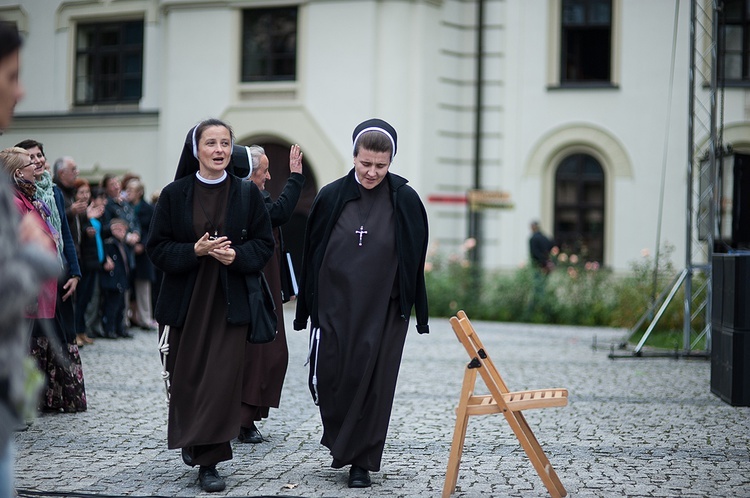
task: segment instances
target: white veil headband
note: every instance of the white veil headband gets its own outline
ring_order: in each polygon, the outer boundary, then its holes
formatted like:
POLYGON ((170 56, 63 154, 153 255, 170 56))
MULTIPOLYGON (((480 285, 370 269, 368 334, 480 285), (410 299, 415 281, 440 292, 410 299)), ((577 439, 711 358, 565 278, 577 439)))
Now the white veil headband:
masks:
POLYGON ((376 131, 385 134, 391 142, 392 146, 391 162, 396 155, 397 147, 397 137, 396 130, 387 122, 381 119, 373 118, 360 123, 355 129, 353 135, 353 147, 356 147, 357 142, 361 135, 370 131, 376 131))
MULTIPOLYGON (((198 145, 196 139, 196 132, 198 127, 206 121, 201 121, 193 127, 192 132, 192 146, 193 156, 198 160, 198 145)), ((231 139, 231 149, 235 148, 234 147, 234 138, 231 139)), ((231 130, 230 135, 231 137, 231 130)))

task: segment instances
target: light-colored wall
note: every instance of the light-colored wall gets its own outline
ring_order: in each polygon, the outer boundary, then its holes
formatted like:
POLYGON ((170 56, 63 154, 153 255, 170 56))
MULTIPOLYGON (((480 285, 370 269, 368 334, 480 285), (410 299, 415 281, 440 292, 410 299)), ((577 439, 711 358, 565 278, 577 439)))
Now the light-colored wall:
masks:
MULTIPOLYGON (((21 78, 28 95, 18 107, 15 125, 0 141, 5 146, 31 136, 44 142, 51 159, 64 154, 74 155, 82 169, 133 170, 143 176, 149 192, 170 182, 187 130, 204 117, 219 117, 232 123, 238 140, 244 143, 268 139, 301 144, 320 186, 346 173, 351 166, 351 131, 358 122, 376 116, 390 121, 399 132, 399 150, 391 170, 408 178, 424 199, 431 222, 431 240, 447 250, 456 250, 467 235, 467 205, 427 202, 432 194, 462 194, 472 186, 475 80, 475 40, 476 2, 464 0, 303 0, 299 1, 297 82, 245 84, 239 82, 242 8, 286 4, 275 0, 215 1, 164 0, 76 1, 54 0, 0 0, 0 15, 15 18, 26 32, 21 78), (97 114, 74 118, 67 115, 72 108, 74 54, 73 26, 78 20, 113 19, 136 15, 145 17, 144 93, 137 114, 97 114)), ((673 86, 669 87, 675 2, 646 0, 614 0, 614 89, 554 89, 557 75, 560 0, 485 0, 485 53, 482 161, 483 188, 509 192, 514 209, 484 211, 482 254, 487 267, 512 268, 527 261, 528 221, 539 218, 546 233, 552 232, 554 167, 569 153, 586 152, 598 157, 606 173, 605 264, 624 271, 644 248, 654 251, 664 157, 666 162, 661 240, 677 246, 673 259, 679 265, 684 259, 687 151, 687 80, 690 0, 680 0, 673 86)), ((727 88, 724 107, 728 139, 749 151, 750 91, 727 88)))

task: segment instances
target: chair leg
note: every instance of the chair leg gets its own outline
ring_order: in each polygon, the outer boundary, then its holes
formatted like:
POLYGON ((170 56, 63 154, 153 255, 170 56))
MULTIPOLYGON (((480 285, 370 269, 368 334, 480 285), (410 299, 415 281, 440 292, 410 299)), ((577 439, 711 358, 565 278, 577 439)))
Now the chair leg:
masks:
POLYGON ((535 452, 538 454, 542 464, 546 470, 556 489, 563 497, 567 495, 567 492, 564 487, 557 474, 530 427, 524 416, 521 412, 517 412, 517 417, 522 429, 527 436, 532 447, 535 448, 535 452))
POLYGON ((521 412, 512 412, 505 414, 508 421, 536 471, 552 498, 561 498, 567 496, 567 492, 562 484, 548 459, 521 412))
POLYGON ((467 368, 465 374, 461 392, 461 396, 459 404, 456 411, 456 420, 453 437, 442 496, 442 498, 449 498, 455 489, 467 430, 468 420, 468 404, 469 400, 473 394, 473 388, 476 378, 476 370, 467 368))

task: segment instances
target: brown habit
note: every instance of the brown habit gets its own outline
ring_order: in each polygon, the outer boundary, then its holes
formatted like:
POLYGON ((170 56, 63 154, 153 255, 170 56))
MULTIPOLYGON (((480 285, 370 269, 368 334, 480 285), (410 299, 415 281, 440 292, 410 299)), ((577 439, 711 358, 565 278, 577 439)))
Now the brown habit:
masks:
MULTIPOLYGON (((220 279, 221 263, 211 257, 200 258, 198 273, 183 328, 171 328, 166 366, 171 378, 168 435, 168 448, 187 448, 197 465, 210 465, 233 458, 229 441, 238 435, 240 424, 240 402, 246 326, 233 326, 228 324, 226 298, 220 279)), ((222 222, 225 218, 228 182, 215 185, 206 185, 196 180, 193 211, 194 229, 198 238, 205 233, 222 232, 222 222)))
POLYGON ((243 376, 242 403, 242 427, 250 427, 253 422, 269 416, 269 407, 279 408, 281 393, 288 365, 288 353, 281 296, 280 279, 280 231, 278 227, 273 229, 276 246, 273 255, 263 270, 274 298, 277 318, 277 335, 273 342, 266 344, 255 344, 245 343, 245 364, 243 376))

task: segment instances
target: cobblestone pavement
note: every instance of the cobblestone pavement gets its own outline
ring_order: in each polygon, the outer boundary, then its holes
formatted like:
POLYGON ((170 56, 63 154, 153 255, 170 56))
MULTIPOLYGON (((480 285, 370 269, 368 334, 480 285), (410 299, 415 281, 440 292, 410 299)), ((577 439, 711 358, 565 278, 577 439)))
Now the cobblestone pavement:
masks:
MULTIPOLYGON (((666 496, 750 497, 750 407, 731 407, 710 392, 710 362, 703 360, 657 358, 609 360, 609 346, 622 340, 625 330, 474 322, 477 330, 511 390, 565 386, 570 392, 568 407, 525 411, 529 423, 571 496, 666 496)), ((219 496, 353 497, 358 496, 441 496, 466 355, 445 319, 432 319, 430 336, 420 336, 410 327, 381 472, 373 473, 373 487, 365 491, 346 488, 347 469, 331 470, 328 451, 320 445, 321 423, 306 386, 307 333, 289 331, 290 363, 281 404, 259 428, 268 441, 256 445, 233 442, 234 460, 218 465, 228 487, 219 496)), ((16 485, 21 496, 83 495, 146 496, 205 496, 197 482, 197 470, 183 465, 178 451, 166 449, 166 406, 155 332, 134 331, 134 340, 99 340, 81 350, 89 405, 85 413, 41 415, 27 431, 16 433, 16 485)), ((471 418, 456 491, 458 497, 548 496, 544 486, 501 415, 471 418)), ((292 307, 285 309, 290 326, 292 307)))

